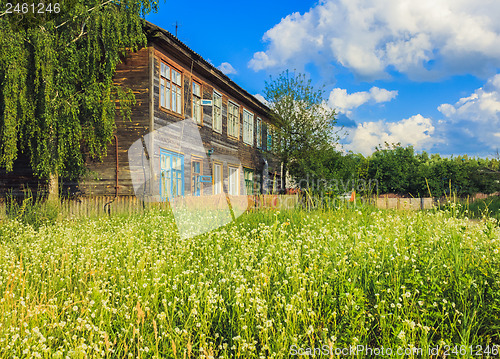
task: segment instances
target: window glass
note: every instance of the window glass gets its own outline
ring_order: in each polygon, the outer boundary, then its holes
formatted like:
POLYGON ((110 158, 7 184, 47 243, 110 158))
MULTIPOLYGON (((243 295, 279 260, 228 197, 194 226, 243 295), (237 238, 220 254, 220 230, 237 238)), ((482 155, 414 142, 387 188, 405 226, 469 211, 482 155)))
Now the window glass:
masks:
POLYGON ((162 62, 161 61, 160 68, 160 106, 166 109, 182 114, 182 86, 181 73, 162 62))
POLYGON ((222 131, 222 96, 214 91, 213 96, 213 127, 214 131, 221 133, 222 131))

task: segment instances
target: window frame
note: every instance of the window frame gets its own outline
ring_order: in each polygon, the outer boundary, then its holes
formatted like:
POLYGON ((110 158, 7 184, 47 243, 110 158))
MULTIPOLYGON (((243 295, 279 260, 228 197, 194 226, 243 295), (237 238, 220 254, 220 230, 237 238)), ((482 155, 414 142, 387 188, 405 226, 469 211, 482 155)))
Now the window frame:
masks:
POLYGON ((190 172, 191 180, 191 195, 194 196, 202 196, 203 194, 203 183, 201 182, 197 183, 200 185, 199 191, 199 194, 195 194, 196 189, 195 188, 193 168, 193 163, 199 163, 200 167, 200 169, 199 176, 203 176, 203 160, 202 158, 197 156, 191 155, 191 169, 190 167, 191 173, 190 172))
POLYGON ((272 125, 268 125, 267 130, 267 142, 266 140, 267 151, 272 152, 273 152, 273 147, 274 139, 273 137, 274 129, 272 125))
POLYGON ((202 126, 203 124, 203 108, 202 104, 203 92, 203 86, 201 82, 195 79, 192 79, 191 84, 191 102, 192 102, 191 106, 192 116, 194 120, 197 125, 202 126), (199 119, 195 119, 195 108, 196 104, 199 109, 199 119), (199 86, 199 96, 196 96, 194 92, 194 88, 195 84, 199 86), (199 102, 195 103, 195 98, 199 102))
POLYGON ((240 129, 240 121, 239 117, 240 113, 240 105, 230 100, 228 100, 227 109, 227 133, 228 137, 233 137, 231 138, 239 139, 240 129), (235 115, 236 119, 235 117, 236 125, 236 130, 235 128, 236 135, 234 135, 233 132, 231 134, 229 129, 234 127, 230 125, 230 118, 234 117, 235 115), (230 111, 230 106, 234 107, 236 110, 236 115, 232 114, 230 111))
POLYGON ((183 72, 176 67, 171 65, 168 61, 160 58, 159 60, 160 64, 159 75, 159 108, 164 111, 174 114, 176 116, 183 116, 184 112, 184 91, 183 72), (172 71, 174 71, 179 75, 180 79, 180 85, 173 80, 173 76, 172 71), (166 66, 169 70, 168 77, 164 77, 163 69, 162 65, 166 66), (174 101, 173 100, 175 93, 175 103, 179 105, 180 112, 177 111, 177 109, 172 109, 174 101), (164 105, 162 100, 164 97, 166 102, 167 101, 167 97, 169 102, 164 105), (167 87, 168 89, 168 95, 166 97, 167 87), (162 90, 162 86, 165 86, 163 91, 162 90), (176 90, 174 93, 174 87, 176 90), (170 86, 166 86, 167 84, 170 86))
POLYGON ((254 119, 255 115, 251 112, 245 108, 243 108, 243 142, 248 145, 253 146, 254 144, 254 119))
POLYGON ((160 197, 164 200, 170 201, 172 198, 179 197, 183 197, 185 193, 185 157, 184 153, 171 150, 164 148, 160 148, 160 187, 159 189, 160 193, 160 197), (180 160, 180 169, 174 168, 173 163, 174 157, 180 160), (163 157, 168 158, 169 164, 168 168, 163 168, 162 163, 163 157), (177 193, 173 194, 174 185, 174 181, 177 181, 175 188, 178 189, 177 193), (165 188, 168 190, 166 192, 164 186, 166 184, 165 179, 169 181, 169 185, 165 188), (180 179, 180 183, 178 182, 180 179), (164 171, 166 174, 165 176, 164 171))
POLYGON ((213 195, 217 195, 222 194, 224 193, 223 186, 223 163, 218 161, 213 161, 212 166, 212 191, 213 195), (219 170, 220 170, 219 175, 219 181, 217 184, 215 181, 215 172, 216 174, 215 166, 218 166, 219 170), (219 187, 219 191, 217 194, 216 188, 219 187))
POLYGON ((212 120, 213 122, 212 127, 215 132, 222 134, 223 127, 222 122, 222 116, 223 100, 223 95, 215 90, 213 90, 213 97, 212 120), (220 100, 220 109, 219 107, 220 112, 218 118, 216 116, 216 95, 220 100), (216 124, 220 124, 217 127, 216 124))
POLYGON ((239 166, 231 164, 228 164, 228 195, 237 196, 238 196, 240 191, 239 186, 240 179, 239 176, 240 176, 239 171, 239 166), (230 193, 232 192, 231 179, 231 169, 235 170, 236 174, 236 182, 235 186, 236 190, 236 194, 230 193))
POLYGON ((243 172, 245 188, 246 195, 254 195, 255 193, 254 185, 255 183, 254 174, 255 176, 255 170, 252 169, 247 167, 243 167, 243 172), (249 194, 248 190, 248 182, 251 181, 251 190, 249 194), (251 180, 247 180, 247 174, 251 174, 251 180))

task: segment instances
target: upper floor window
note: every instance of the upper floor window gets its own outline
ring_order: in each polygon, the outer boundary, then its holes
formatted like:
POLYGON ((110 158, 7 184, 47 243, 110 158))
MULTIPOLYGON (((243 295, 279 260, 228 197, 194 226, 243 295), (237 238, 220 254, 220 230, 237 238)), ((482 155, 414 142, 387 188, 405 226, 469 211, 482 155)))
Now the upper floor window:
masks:
POLYGON ((168 65, 162 62, 161 61, 160 70, 160 103, 161 107, 175 112, 182 115, 182 82, 181 73, 168 65))
POLYGON ((262 148, 262 120, 259 118, 257 118, 256 125, 256 136, 257 148, 262 148))
POLYGON ((268 126, 267 131, 267 149, 268 151, 272 151, 273 147, 273 138, 274 128, 273 130, 272 126, 268 126))
POLYGON ((222 133, 222 96, 218 93, 214 91, 213 94, 213 127, 214 131, 221 133, 222 133))
POLYGON ((254 118, 253 114, 248 111, 244 109, 243 114, 243 142, 250 145, 253 145, 254 139, 254 118))
POLYGON ((231 102, 228 102, 228 117, 227 121, 228 123, 227 125, 228 135, 234 137, 239 138, 239 107, 235 104, 231 102))
POLYGON ((193 81, 192 86, 192 111, 193 119, 197 124, 201 125, 202 123, 202 115, 201 94, 201 85, 193 81))

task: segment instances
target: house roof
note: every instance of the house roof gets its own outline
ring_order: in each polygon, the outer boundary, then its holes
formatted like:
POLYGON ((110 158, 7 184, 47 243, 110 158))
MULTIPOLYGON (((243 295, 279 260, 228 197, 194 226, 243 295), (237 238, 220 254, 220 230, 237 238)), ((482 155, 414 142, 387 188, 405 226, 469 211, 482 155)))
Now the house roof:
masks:
POLYGON ((204 75, 208 79, 219 86, 233 96, 246 103, 266 116, 270 111, 269 107, 264 104, 237 84, 221 71, 214 66, 200 55, 194 51, 170 32, 145 20, 143 27, 146 33, 149 42, 161 45, 168 47, 169 53, 180 60, 186 63, 191 63, 192 68, 197 72, 204 75))

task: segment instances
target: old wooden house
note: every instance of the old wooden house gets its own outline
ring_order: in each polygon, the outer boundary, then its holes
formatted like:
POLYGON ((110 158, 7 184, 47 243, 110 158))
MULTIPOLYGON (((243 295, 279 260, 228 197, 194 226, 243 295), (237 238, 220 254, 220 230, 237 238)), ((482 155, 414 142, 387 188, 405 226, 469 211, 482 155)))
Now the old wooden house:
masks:
MULTIPOLYGON (((274 127, 269 118, 269 108, 238 85, 169 32, 146 21, 144 27, 148 40, 147 46, 127 56, 118 67, 115 77, 116 82, 132 90, 136 98, 136 104, 132 111, 132 121, 117 119, 114 140, 109 144, 107 154, 102 162, 88 162, 89 175, 77 182, 60 181, 61 193, 82 196, 131 196, 143 193, 159 201, 179 196, 199 196, 226 193, 233 195, 268 193, 276 191, 280 173, 280 164, 272 153, 272 131, 274 127), (182 139, 171 133, 172 125, 183 123, 188 125, 190 120, 190 134, 183 133, 182 139), (142 183, 134 183, 134 162, 138 173, 143 173, 142 183), (137 151, 139 143, 140 154, 133 155, 134 144, 137 151)), ((36 181, 30 173, 26 172, 27 159, 18 159, 16 171, 8 173, 2 172, 0 188, 4 193, 10 188, 18 191, 25 184, 32 188, 41 184, 46 187, 47 181, 36 181)))
POLYGON ((148 46, 126 57, 117 69, 115 81, 133 90, 137 103, 132 112, 132 121, 117 119, 115 140, 109 146, 107 155, 103 162, 89 163, 91 176, 78 183, 76 190, 83 195, 114 195, 118 196, 139 195, 147 187, 149 196, 162 200, 178 196, 196 196, 226 193, 233 195, 272 193, 279 182, 280 164, 272 153, 272 131, 274 127, 269 118, 269 108, 234 82, 169 32, 147 22, 144 29, 148 37, 148 46), (171 133, 173 125, 189 120, 181 138, 171 133), (134 183, 133 168, 135 160, 138 172, 144 183, 134 183), (134 144, 139 146, 139 155, 133 153, 134 144), (161 131, 167 127, 168 131, 161 136, 161 131), (197 140, 198 146, 192 148, 197 140))

